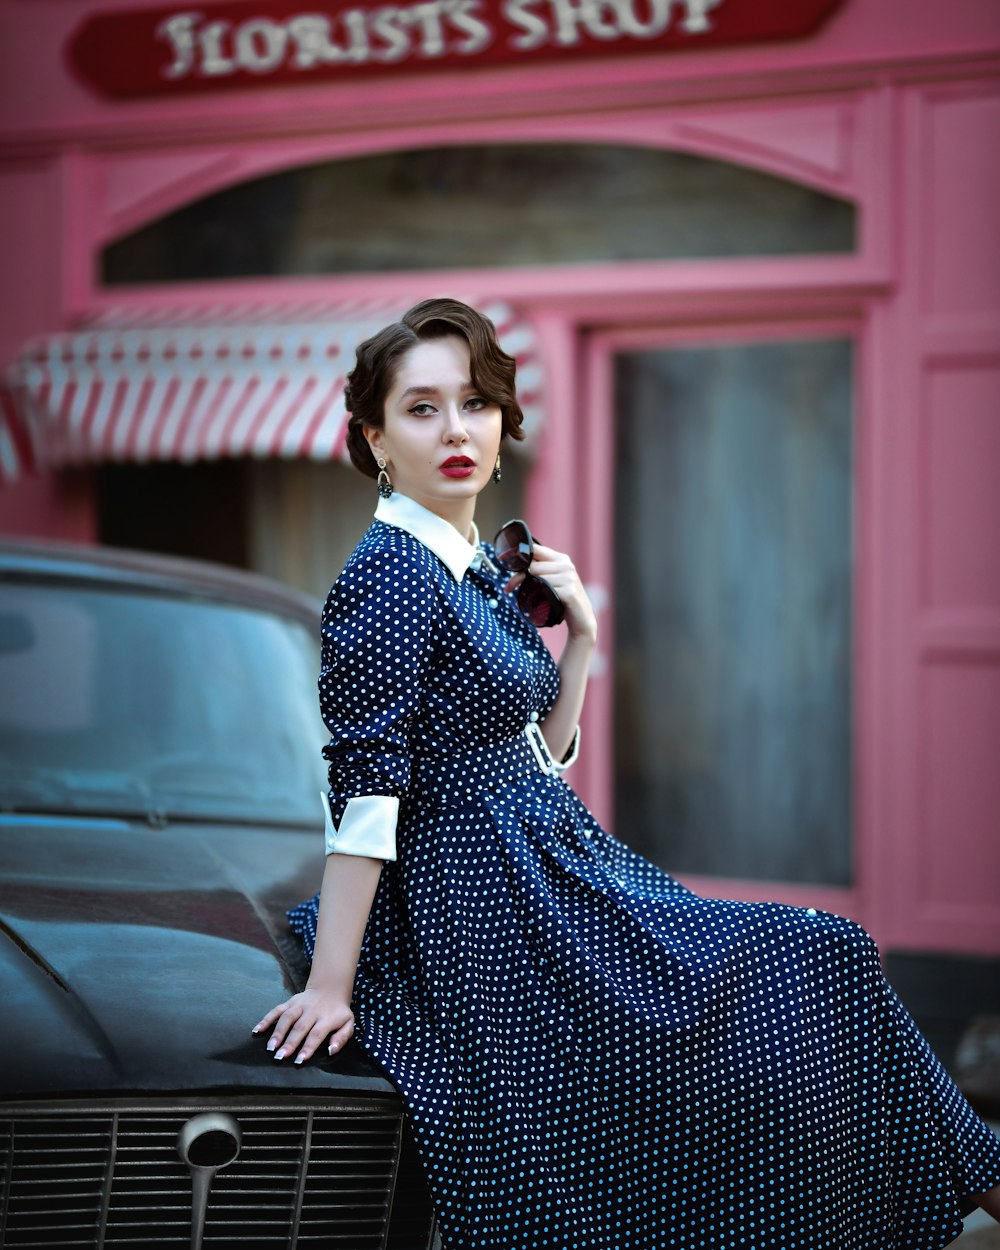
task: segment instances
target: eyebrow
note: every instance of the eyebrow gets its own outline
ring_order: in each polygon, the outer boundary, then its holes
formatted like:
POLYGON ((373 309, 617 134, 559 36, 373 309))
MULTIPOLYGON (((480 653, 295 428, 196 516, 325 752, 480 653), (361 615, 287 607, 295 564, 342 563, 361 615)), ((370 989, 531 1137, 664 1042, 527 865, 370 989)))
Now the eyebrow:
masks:
MULTIPOLYGON (((439 392, 437 387, 416 385, 408 387, 401 395, 400 400, 413 396, 436 396, 439 392)), ((460 392, 470 392, 477 389, 469 382, 464 382, 460 388, 460 392)))

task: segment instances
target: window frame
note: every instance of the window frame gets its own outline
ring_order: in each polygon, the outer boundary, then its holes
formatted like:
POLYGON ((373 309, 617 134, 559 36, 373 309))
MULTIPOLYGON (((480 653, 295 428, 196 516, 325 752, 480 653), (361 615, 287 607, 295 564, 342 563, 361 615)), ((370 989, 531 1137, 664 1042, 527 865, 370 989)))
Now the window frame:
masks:
MULTIPOLYGON (((706 316, 696 324, 675 314, 599 326, 582 333, 579 348, 583 368, 577 473, 570 499, 573 553, 599 609, 600 640, 584 713, 582 763, 574 782, 601 822, 611 827, 614 809, 613 744, 614 660, 614 623, 608 597, 614 582, 614 408, 614 355, 620 351, 841 337, 851 340, 854 361, 853 398, 854 487, 853 538, 855 560, 852 615, 852 803, 851 884, 844 886, 761 881, 683 874, 684 883, 702 895, 818 907, 870 923, 871 886, 875 873, 872 813, 875 799, 870 758, 879 688, 872 641, 873 512, 871 495, 870 324, 864 301, 844 308, 834 292, 825 292, 806 307, 796 301, 778 300, 755 315, 734 316, 732 305, 720 299, 716 316, 706 316)), ((539 500, 553 492, 534 482, 539 500)))

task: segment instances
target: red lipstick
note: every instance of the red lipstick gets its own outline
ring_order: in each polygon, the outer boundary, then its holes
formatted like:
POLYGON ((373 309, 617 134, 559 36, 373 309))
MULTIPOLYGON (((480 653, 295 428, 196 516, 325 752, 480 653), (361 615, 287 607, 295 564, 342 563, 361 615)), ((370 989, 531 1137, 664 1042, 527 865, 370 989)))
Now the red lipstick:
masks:
POLYGON ((465 478, 472 474, 475 469, 475 462, 466 456, 452 456, 440 465, 440 471, 446 476, 453 478, 465 478))

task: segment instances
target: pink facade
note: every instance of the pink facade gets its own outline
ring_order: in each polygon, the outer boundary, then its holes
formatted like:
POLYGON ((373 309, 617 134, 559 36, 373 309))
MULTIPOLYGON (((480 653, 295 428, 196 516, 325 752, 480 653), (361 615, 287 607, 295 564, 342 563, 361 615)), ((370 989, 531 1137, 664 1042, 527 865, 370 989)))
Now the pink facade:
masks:
MULTIPOLYGON (((33 336, 71 329, 111 308, 142 310, 384 298, 393 303, 445 290, 504 299, 532 320, 546 369, 545 422, 527 489, 526 511, 547 542, 574 551, 586 580, 605 602, 613 582, 612 367, 615 352, 628 348, 840 335, 855 349, 854 870, 851 886, 822 888, 706 878, 691 883, 707 892, 808 903, 857 916, 889 948, 1000 955, 1000 244, 1000 11, 992 0, 848 0, 812 34, 792 40, 634 54, 519 63, 290 85, 265 82, 240 91, 116 100, 100 96, 67 68, 66 45, 85 18, 110 6, 81 0, 0 0, 0 363, 6 368, 33 336), (96 260, 106 243, 211 192, 273 171, 355 155, 454 144, 558 141, 662 148, 752 167, 851 201, 858 207, 858 240, 851 254, 589 264, 101 288, 96 260)), ((0 491, 1 531, 94 539, 97 525, 85 475, 58 472, 25 479, 0 491)), ((601 664, 593 677, 577 786, 602 819, 611 820, 612 624, 605 613, 601 664)))

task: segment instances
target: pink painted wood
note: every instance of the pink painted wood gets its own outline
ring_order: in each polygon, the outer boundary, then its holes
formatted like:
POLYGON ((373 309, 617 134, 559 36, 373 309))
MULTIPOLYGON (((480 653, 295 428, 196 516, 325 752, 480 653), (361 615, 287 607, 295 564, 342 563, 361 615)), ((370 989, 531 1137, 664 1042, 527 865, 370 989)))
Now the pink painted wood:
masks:
MULTIPOLYGON (((1000 15, 991 0, 850 0, 816 38, 802 43, 544 67, 385 80, 376 90, 339 85, 250 91, 221 98, 112 105, 68 74, 62 52, 70 31, 105 0, 0 0, 0 274, 0 367, 35 333, 63 330, 113 307, 162 308, 384 297, 391 303, 441 292, 508 299, 535 317, 547 367, 548 425, 528 487, 528 514, 545 539, 573 551, 598 595, 610 585, 612 514, 606 473, 610 445, 609 359, 622 335, 647 330, 675 341, 848 325, 858 346, 857 883, 853 891, 826 894, 730 881, 691 882, 712 892, 832 906, 863 919, 884 943, 918 949, 1000 953, 1000 768, 1000 579, 997 572, 1000 350, 1000 162, 1000 15), (109 291, 100 289, 97 261, 101 245, 180 205, 241 180, 310 161, 419 146, 551 140, 649 144, 745 163, 855 200, 862 216, 858 251, 849 257, 731 260, 234 282, 109 291)), ((93 513, 85 484, 43 480, 0 495, 0 529, 93 536, 93 513)), ((609 815, 611 629, 607 611, 575 780, 602 817, 609 815)))
POLYGON ((531 118, 565 111, 565 102, 584 98, 595 111, 649 106, 655 99, 749 101, 750 97, 774 95, 778 80, 796 74, 806 91, 840 90, 848 82, 876 83, 888 67, 920 72, 921 63, 974 59, 981 71, 984 58, 1000 50, 997 9, 990 0, 849 0, 815 38, 790 43, 737 47, 673 56, 661 53, 574 64, 443 73, 423 80, 404 74, 378 82, 377 90, 354 84, 262 88, 220 97, 159 100, 122 104, 103 99, 68 71, 64 53, 71 33, 90 16, 108 11, 106 0, 0 0, 0 79, 4 84, 0 142, 42 145, 84 141, 149 148, 153 143, 194 148, 201 142, 242 137, 264 142, 292 129, 297 133, 358 132, 399 125, 403 117, 426 132, 437 122, 453 120, 458 106, 468 125, 490 116, 531 118))
POLYGON ((908 213, 900 241, 901 286, 886 314, 897 358, 891 412, 894 437, 884 478, 887 527, 892 526, 892 592, 887 605, 885 665, 896 744, 892 755, 887 835, 875 845, 882 858, 880 898, 889 940, 899 945, 1000 951, 1000 489, 1000 260, 994 223, 1000 219, 1000 82, 989 80, 911 86, 901 101, 900 129, 913 154, 899 178, 908 213))

